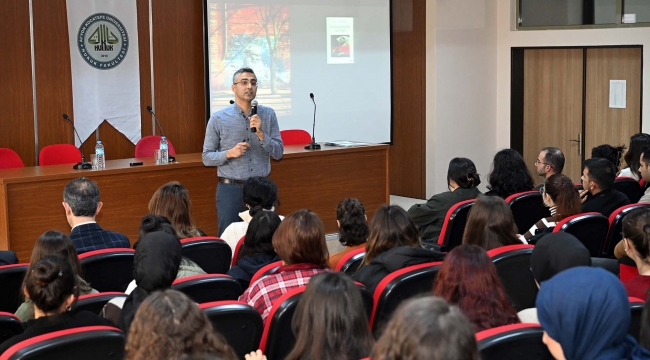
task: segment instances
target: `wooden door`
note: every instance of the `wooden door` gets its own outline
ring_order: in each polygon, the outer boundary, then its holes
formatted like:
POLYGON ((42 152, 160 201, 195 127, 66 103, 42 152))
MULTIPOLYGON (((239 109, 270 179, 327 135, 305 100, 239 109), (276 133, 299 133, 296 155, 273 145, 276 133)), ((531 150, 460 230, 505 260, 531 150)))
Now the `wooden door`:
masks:
POLYGON ((583 49, 526 49, 524 53, 524 124, 523 128, 524 140, 524 158, 537 183, 543 182, 544 178, 537 175, 534 164, 542 147, 558 147, 565 155, 566 160, 563 173, 570 177, 576 183, 580 182, 582 156, 578 142, 570 141, 577 139, 582 130, 583 62, 583 49))

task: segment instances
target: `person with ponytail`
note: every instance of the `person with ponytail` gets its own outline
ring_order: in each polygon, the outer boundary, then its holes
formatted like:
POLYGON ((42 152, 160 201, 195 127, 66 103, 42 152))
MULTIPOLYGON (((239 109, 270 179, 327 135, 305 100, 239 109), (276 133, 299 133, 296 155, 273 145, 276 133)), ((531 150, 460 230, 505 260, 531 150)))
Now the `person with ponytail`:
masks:
POLYGON ((633 260, 637 267, 639 275, 623 283, 630 297, 635 297, 646 300, 647 296, 647 292, 650 287, 650 209, 644 208, 640 208, 631 211, 623 220, 622 233, 625 253, 633 260))
POLYGON ((339 203, 337 207, 337 221, 339 238, 339 242, 346 247, 344 251, 338 253, 330 256, 328 263, 330 268, 335 269, 341 258, 350 252, 359 249, 364 248, 369 234, 369 228, 364 206, 361 201, 355 198, 346 198, 339 203))
POLYGON ((544 186, 539 190, 542 194, 544 205, 550 208, 551 217, 547 217, 540 220, 529 229, 523 236, 530 243, 535 243, 537 239, 544 234, 551 232, 556 223, 567 217, 581 213, 581 203, 578 192, 570 178, 562 174, 555 174, 546 179, 544 186))
POLYGON ((481 194, 477 187, 481 182, 480 177, 473 162, 469 159, 465 158, 453 158, 449 164, 447 178, 447 182, 449 191, 434 195, 426 203, 413 205, 408 211, 409 216, 415 223, 419 230, 423 242, 436 242, 441 230, 448 210, 454 205, 459 202, 467 200, 474 199, 481 194))
MULTIPOLYGON (((243 190, 243 201, 248 209, 238 214, 242 221, 231 223, 222 233, 220 237, 232 248, 234 254, 235 249, 239 240, 246 235, 249 224, 254 215, 261 211, 275 211, 274 207, 278 201, 277 192, 277 186, 272 180, 267 177, 256 176, 248 178, 244 183, 243 190)), ((280 216, 281 221, 284 218, 280 216)))

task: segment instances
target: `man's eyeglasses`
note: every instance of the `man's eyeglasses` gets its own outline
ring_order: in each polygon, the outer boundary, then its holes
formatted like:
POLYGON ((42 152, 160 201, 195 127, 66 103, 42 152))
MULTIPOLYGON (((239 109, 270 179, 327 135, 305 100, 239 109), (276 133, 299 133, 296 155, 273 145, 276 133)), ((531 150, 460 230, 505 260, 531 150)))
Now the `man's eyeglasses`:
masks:
POLYGON ((538 159, 535 162, 535 164, 536 166, 540 164, 548 165, 551 166, 550 164, 546 163, 543 162, 538 159))
POLYGON ((258 85, 258 81, 256 80, 252 80, 250 81, 246 79, 247 80, 242 80, 238 82, 232 83, 235 85, 240 84, 245 87, 246 87, 250 84, 253 87, 257 87, 258 85))

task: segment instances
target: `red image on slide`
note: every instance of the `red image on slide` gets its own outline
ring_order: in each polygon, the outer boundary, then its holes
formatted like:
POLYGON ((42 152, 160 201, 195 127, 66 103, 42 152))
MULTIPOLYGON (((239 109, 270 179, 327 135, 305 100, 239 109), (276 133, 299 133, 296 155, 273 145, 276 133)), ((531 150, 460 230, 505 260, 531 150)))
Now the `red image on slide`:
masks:
POLYGON ((349 36, 347 35, 331 35, 331 57, 350 57, 350 53, 349 36))

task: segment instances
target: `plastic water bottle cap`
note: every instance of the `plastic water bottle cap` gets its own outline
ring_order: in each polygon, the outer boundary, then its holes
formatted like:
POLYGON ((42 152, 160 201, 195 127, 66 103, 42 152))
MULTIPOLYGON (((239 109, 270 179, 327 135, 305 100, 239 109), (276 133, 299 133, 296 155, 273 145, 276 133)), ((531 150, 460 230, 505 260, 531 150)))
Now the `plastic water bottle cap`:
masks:
POLYGON ((167 137, 163 136, 162 135, 161 140, 166 140, 166 138, 167 137))
POLYGON ((98 144, 102 144, 102 141, 98 140, 97 143, 98 144))

